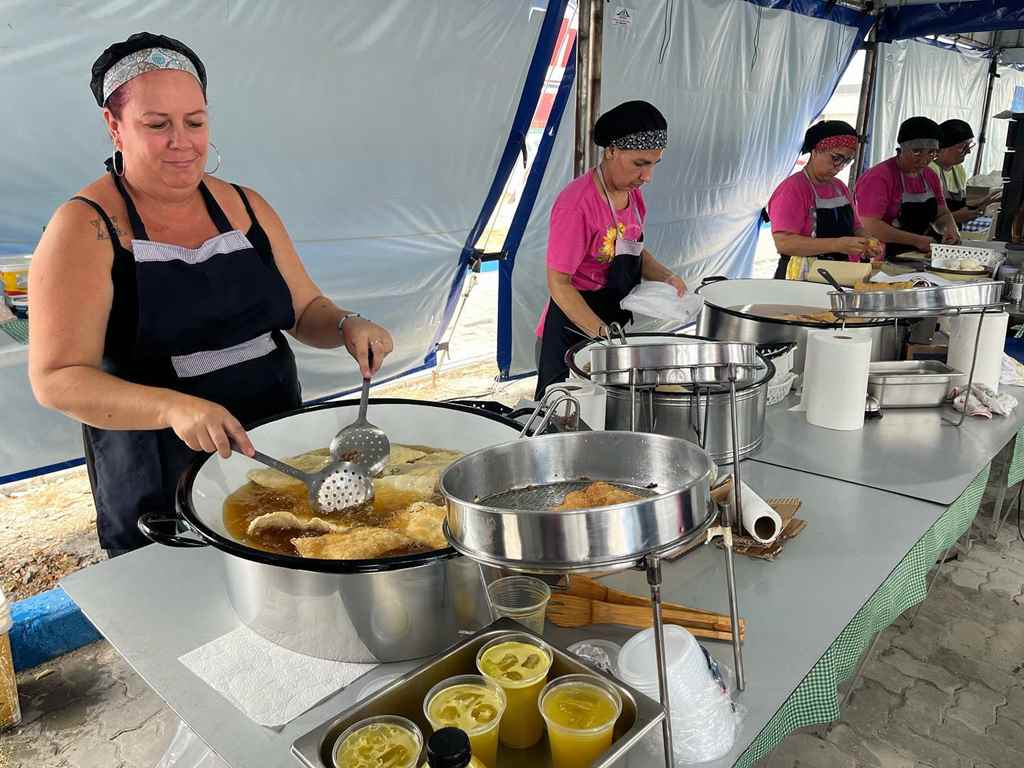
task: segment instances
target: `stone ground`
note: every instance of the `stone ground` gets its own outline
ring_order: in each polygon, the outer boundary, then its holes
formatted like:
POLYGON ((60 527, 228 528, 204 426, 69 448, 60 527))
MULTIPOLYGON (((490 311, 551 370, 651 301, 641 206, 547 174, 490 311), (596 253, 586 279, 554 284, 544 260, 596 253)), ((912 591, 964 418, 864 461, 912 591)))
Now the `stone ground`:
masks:
MULTIPOLYGON (((967 556, 948 564, 912 627, 906 615, 883 634, 865 674, 844 711, 843 717, 824 738, 809 728, 787 738, 760 768, 1022 768, 1024 759, 1024 541, 1019 540, 1015 517, 995 542, 976 542, 967 556)), ((154 768, 176 731, 177 718, 107 643, 101 641, 19 675, 24 720, 20 727, 0 737, 0 768, 154 768)))

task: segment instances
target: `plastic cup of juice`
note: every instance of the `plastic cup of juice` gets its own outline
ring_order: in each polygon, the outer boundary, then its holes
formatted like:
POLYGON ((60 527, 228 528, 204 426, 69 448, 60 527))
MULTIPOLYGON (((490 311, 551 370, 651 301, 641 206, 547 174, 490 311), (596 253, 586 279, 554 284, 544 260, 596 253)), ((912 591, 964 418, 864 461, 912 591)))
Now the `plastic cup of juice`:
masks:
POLYGON ((333 751, 334 764, 336 768, 414 768, 418 766, 423 746, 423 738, 419 729, 411 720, 397 716, 385 715, 365 719, 354 724, 344 731, 336 741, 333 751))
POLYGON ((554 768, 586 768, 611 746, 614 726, 622 710, 622 699, 613 685, 593 675, 573 674, 559 677, 546 685, 540 696, 539 708, 547 727, 554 768))
POLYGON ((499 728, 507 703, 505 692, 496 682, 480 675, 460 675, 442 681, 429 690, 424 700, 423 708, 425 717, 435 731, 445 727, 454 727, 463 730, 469 738, 472 756, 488 768, 497 768, 497 755, 499 728))
POLYGON ((499 741, 507 747, 519 749, 531 747, 543 738, 544 724, 537 705, 540 693, 546 681, 554 657, 548 645, 538 638, 527 634, 511 633, 501 635, 482 646, 476 658, 477 667, 483 676, 495 681, 504 691, 507 701, 499 732, 499 741))

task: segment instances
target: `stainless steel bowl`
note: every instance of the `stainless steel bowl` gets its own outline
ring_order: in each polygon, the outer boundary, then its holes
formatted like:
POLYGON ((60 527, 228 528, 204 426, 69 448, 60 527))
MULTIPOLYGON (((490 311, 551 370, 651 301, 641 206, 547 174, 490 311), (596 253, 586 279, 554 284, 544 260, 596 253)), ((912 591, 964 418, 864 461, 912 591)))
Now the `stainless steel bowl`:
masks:
POLYGON ((712 341, 681 337, 670 342, 641 336, 626 338, 626 343, 609 342, 590 346, 590 378, 596 384, 619 387, 688 384, 727 385, 732 377, 740 386, 749 383, 753 378, 757 359, 755 346, 749 343, 712 341))
POLYGON ((834 313, 864 317, 892 318, 905 317, 933 317, 973 310, 989 309, 994 310, 1000 307, 1004 284, 1000 281, 983 281, 949 286, 923 287, 887 291, 833 292, 828 293, 834 313))
POLYGON ((509 442, 475 452, 453 463, 442 476, 441 489, 448 502, 448 534, 453 547, 473 560, 497 567, 512 567, 539 573, 559 573, 571 571, 606 571, 634 566, 645 554, 666 551, 710 524, 714 516, 709 489, 716 469, 705 451, 683 439, 644 433, 603 431, 548 435, 509 442), (565 512, 550 511, 562 500, 558 488, 599 480, 635 489, 646 489, 651 495, 629 503, 565 512))

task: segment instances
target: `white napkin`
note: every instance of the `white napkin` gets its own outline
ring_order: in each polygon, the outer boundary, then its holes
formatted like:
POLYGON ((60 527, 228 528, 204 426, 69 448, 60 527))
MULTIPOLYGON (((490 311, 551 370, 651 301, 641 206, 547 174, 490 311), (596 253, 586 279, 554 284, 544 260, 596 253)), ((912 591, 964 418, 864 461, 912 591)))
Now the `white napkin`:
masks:
POLYGON ((240 627, 180 657, 179 661, 256 723, 268 727, 283 726, 318 703, 346 686, 377 665, 340 662, 320 659, 285 649, 271 642, 245 626, 240 627))

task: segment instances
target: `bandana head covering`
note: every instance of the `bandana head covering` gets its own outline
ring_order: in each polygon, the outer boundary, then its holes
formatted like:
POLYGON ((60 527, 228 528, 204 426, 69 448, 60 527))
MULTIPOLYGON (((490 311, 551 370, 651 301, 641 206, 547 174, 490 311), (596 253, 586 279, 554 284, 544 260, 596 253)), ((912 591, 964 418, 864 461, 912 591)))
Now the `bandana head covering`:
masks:
POLYGON ((841 148, 856 149, 858 144, 858 137, 855 129, 844 121, 832 120, 826 120, 813 125, 806 131, 801 151, 802 155, 815 149, 822 150, 841 148), (822 145, 827 143, 827 147, 822 145))
POLYGON ((131 35, 127 40, 111 45, 97 59, 93 65, 90 87, 99 107, 103 107, 112 93, 119 87, 130 80, 146 72, 165 69, 184 71, 194 76, 201 86, 205 99, 207 83, 206 70, 201 60, 190 48, 180 41, 161 35, 144 32, 131 35))
POLYGON ((639 150, 643 151, 664 149, 667 144, 667 121, 657 108, 645 101, 629 101, 615 107, 602 115, 594 125, 593 138, 595 144, 602 147, 613 147, 625 150, 639 150))
POLYGON ((939 125, 940 131, 939 149, 944 149, 974 138, 973 131, 968 123, 962 120, 956 119, 951 119, 945 121, 939 125))
POLYGON ((905 148, 909 150, 930 149, 939 149, 940 131, 938 124, 926 117, 916 116, 907 119, 901 124, 898 132, 897 141, 901 148, 905 148))

